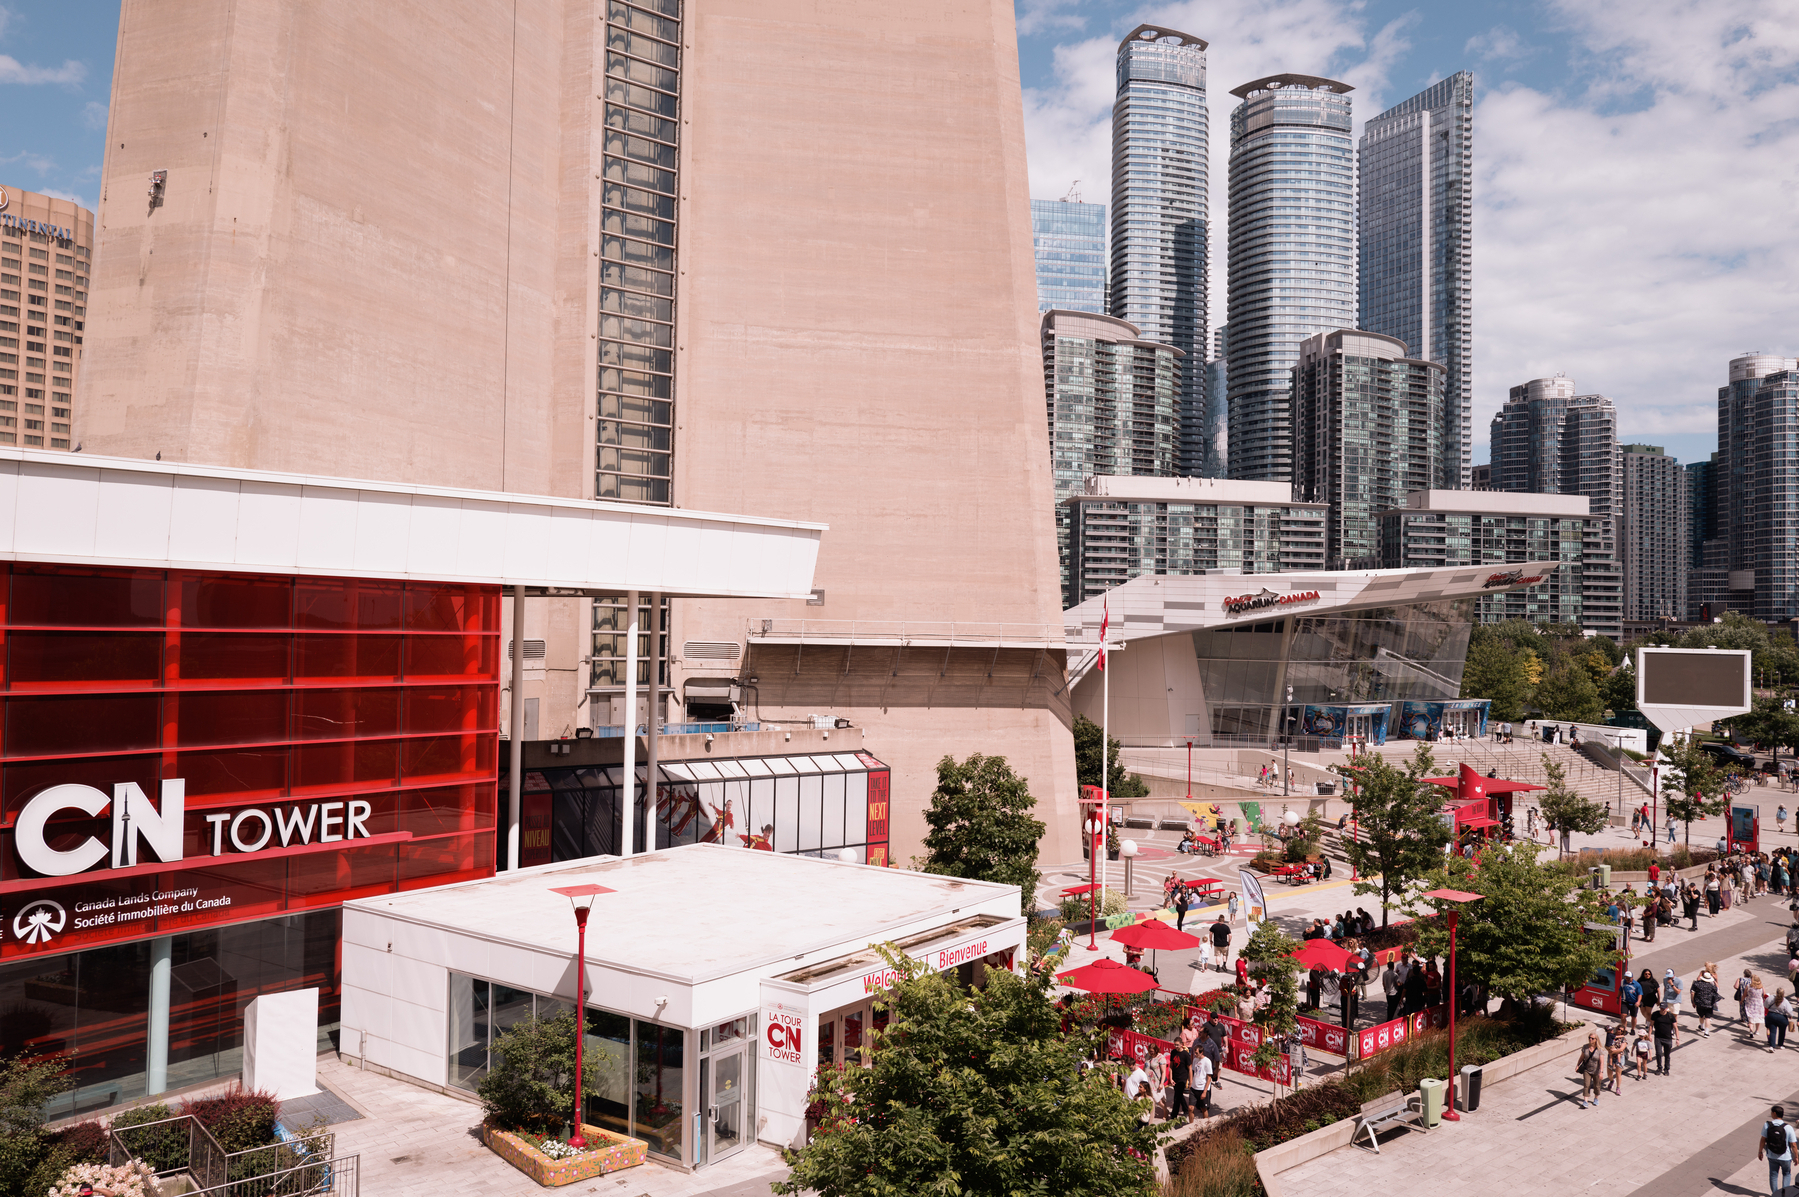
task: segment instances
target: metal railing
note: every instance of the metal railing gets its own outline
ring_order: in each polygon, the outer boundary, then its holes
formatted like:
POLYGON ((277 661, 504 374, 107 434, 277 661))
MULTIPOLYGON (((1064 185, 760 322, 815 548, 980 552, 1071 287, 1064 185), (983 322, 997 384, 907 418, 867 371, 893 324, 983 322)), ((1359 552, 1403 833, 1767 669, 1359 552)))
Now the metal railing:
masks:
POLYGON ((315 1194, 356 1196, 358 1180, 357 1157, 333 1158, 334 1133, 323 1131, 301 1137, 286 1135, 276 1143, 229 1153, 194 1115, 178 1115, 167 1119, 108 1130, 108 1165, 118 1167, 135 1158, 148 1165, 158 1177, 188 1173, 200 1193, 231 1197, 304 1197, 315 1194))
POLYGON ((285 1168, 197 1190, 191 1197, 359 1197, 359 1155, 354 1155, 302 1161, 285 1168))
POLYGON ((108 1130, 108 1164, 118 1167, 133 1159, 144 1160, 159 1177, 187 1171, 202 1188, 223 1184, 229 1177, 229 1155, 212 1134, 193 1115, 179 1115, 166 1119, 124 1127, 113 1127, 108 1130))
POLYGON ((1066 635, 1062 627, 1030 623, 943 621, 846 620, 778 618, 769 619, 752 618, 746 621, 749 638, 813 639, 826 641, 863 640, 886 643, 1025 642, 1059 648, 1064 646, 1066 635))

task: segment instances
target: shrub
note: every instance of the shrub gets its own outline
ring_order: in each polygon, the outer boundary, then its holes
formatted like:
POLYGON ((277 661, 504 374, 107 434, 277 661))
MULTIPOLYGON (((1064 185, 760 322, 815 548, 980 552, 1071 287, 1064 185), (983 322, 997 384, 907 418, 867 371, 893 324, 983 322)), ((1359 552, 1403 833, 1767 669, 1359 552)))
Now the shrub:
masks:
POLYGON ((82 1163, 105 1163, 107 1156, 107 1127, 95 1119, 63 1128, 53 1133, 56 1144, 70 1156, 69 1164, 82 1163))
MULTIPOLYGON (((1068 924, 1080 923, 1083 927, 1090 921, 1092 904, 1087 894, 1064 897, 1059 908, 1064 922, 1068 924)), ((1108 888, 1104 893, 1100 911, 1102 918, 1126 913, 1127 903, 1122 891, 1116 888, 1108 888)))
POLYGON ((65 1073, 66 1061, 60 1056, 31 1059, 22 1055, 0 1061, 0 1193, 22 1192, 39 1167, 53 1153, 53 1139, 43 1131, 45 1103, 70 1086, 65 1073))
POLYGON ((111 1128, 135 1156, 149 1163, 155 1172, 160 1173, 185 1168, 189 1161, 189 1129, 187 1124, 179 1122, 156 1126, 147 1125, 178 1117, 176 1112, 164 1103, 153 1103, 121 1112, 111 1120, 111 1128))
POLYGON ((244 1090, 240 1084, 220 1095, 186 1101, 180 1106, 180 1113, 191 1115, 214 1136, 227 1152, 236 1152, 267 1145, 276 1140, 275 1128, 281 1106, 272 1093, 260 1090, 244 1090))
POLYGON ((1195 1136, 1169 1147, 1166 1155, 1171 1176, 1163 1191, 1167 1197, 1259 1197, 1263 1192, 1254 1162, 1253 1150, 1235 1130, 1227 1127, 1204 1137, 1195 1136))
POLYGON ((47 1189, 48 1197, 77 1197, 82 1183, 110 1190, 122 1197, 156 1197, 155 1173, 140 1159, 117 1167, 93 1163, 78 1164, 66 1169, 51 1188, 47 1189))
MULTIPOLYGON (((572 1011, 547 1020, 531 1018, 502 1033, 491 1045, 492 1067, 476 1088, 490 1121, 499 1128, 541 1134, 559 1132, 574 1113, 573 1086, 576 1023, 572 1011)), ((588 1056, 593 1065, 584 1071, 583 1085, 589 1095, 598 1095, 602 1050, 596 1049, 588 1056)))

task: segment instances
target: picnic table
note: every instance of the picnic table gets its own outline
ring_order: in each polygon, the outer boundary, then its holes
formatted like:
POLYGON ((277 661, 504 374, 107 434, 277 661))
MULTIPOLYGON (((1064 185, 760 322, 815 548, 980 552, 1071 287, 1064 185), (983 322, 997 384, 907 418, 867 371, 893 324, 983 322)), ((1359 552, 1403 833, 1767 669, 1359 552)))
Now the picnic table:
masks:
POLYGON ((1303 884, 1312 879, 1307 871, 1308 866, 1304 864, 1292 863, 1286 863, 1274 867, 1270 875, 1280 879, 1289 884, 1303 884))
POLYGON ((1224 882, 1216 878, 1199 878, 1182 883, 1199 898, 1205 901, 1223 901, 1224 882))

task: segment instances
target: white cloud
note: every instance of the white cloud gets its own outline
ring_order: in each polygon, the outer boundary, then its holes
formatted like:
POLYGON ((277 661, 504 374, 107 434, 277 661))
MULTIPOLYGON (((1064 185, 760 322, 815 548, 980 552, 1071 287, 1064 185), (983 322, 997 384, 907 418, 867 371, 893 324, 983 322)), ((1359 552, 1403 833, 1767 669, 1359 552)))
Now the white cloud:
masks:
POLYGON ((55 162, 50 158, 28 151, 22 151, 13 155, 0 158, 0 165, 9 165, 18 164, 30 169, 41 175, 46 174, 55 167, 55 162))
POLYGON ((1465 43, 1464 53, 1479 61, 1515 63, 1533 56, 1536 51, 1524 41, 1517 32, 1504 25, 1497 25, 1485 32, 1472 37, 1465 43))
POLYGON ((22 64, 9 55, 0 55, 0 84, 53 84, 76 85, 82 82, 86 76, 86 66, 75 60, 67 60, 59 67, 49 68, 22 64))
MULTIPOLYGON (((1549 90, 1477 76, 1475 225, 1476 439, 1484 444, 1489 419, 1513 384, 1560 371, 1617 401, 1626 438, 1715 433, 1715 393, 1731 356, 1745 348, 1799 354, 1799 227, 1792 217, 1799 175, 1799 21, 1780 18, 1795 0, 1550 0, 1553 23, 1515 31, 1500 25, 1470 40, 1465 51, 1485 57, 1487 74, 1531 55, 1566 54, 1570 66, 1549 90)), ((1285 70, 1332 76, 1353 84, 1358 123, 1414 90, 1392 88, 1412 28, 1404 19, 1375 30, 1357 0, 1185 0, 1148 17, 1209 41, 1211 314, 1215 326, 1225 312, 1229 89, 1258 75, 1285 70)), ((1033 196, 1060 197, 1076 177, 1087 200, 1108 202, 1115 39, 1148 14, 1140 13, 1096 36, 1056 48, 1053 85, 1025 94, 1033 196)), ((1442 76, 1468 63, 1429 63, 1442 76)))
POLYGON ((1017 30, 1022 37, 1057 29, 1080 30, 1085 26, 1085 19, 1076 12, 1067 10, 1078 8, 1079 0, 1020 0, 1017 6, 1017 30))
POLYGON ((89 129, 98 130, 106 130, 108 118, 108 105, 97 101, 89 101, 84 105, 82 115, 83 124, 89 129))
POLYGON ((90 198, 74 193, 51 187, 45 187, 37 189, 39 193, 51 197, 70 201, 90 210, 95 209, 95 202, 90 198))

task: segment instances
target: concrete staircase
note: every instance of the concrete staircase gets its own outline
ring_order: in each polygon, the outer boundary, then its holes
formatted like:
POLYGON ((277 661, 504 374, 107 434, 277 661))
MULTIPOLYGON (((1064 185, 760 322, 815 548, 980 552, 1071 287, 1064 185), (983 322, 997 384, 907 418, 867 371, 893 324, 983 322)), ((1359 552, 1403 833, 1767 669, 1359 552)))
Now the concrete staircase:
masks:
MULTIPOLYGON (((1490 771, 1501 778, 1544 785, 1549 779, 1542 760, 1545 755, 1564 768, 1567 787, 1588 800, 1612 808, 1631 809, 1647 798, 1646 778, 1638 781, 1639 770, 1627 770, 1621 779, 1618 771, 1604 768, 1566 744, 1546 744, 1539 741, 1519 741, 1507 746, 1483 738, 1430 744, 1440 776, 1452 775, 1463 761, 1483 775, 1490 771)), ((1396 763, 1411 757, 1417 742, 1395 741, 1371 750, 1396 763)))

